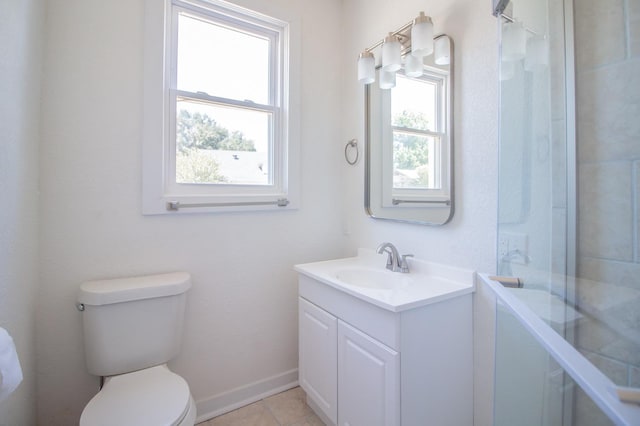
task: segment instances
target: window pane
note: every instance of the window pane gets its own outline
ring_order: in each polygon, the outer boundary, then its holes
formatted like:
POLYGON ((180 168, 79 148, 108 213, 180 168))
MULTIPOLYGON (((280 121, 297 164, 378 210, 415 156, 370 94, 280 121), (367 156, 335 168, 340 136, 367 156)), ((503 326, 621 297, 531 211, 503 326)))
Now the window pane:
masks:
POLYGON ((431 136, 420 135, 397 131, 393 131, 393 187, 400 189, 440 189, 439 179, 436 175, 436 138, 431 136))
POLYGON ((272 114, 264 112, 220 106, 179 99, 177 103, 176 136, 176 183, 233 184, 267 185, 272 183, 269 151, 272 114))
POLYGON ((248 100, 262 104, 269 104, 269 40, 236 30, 228 28, 184 14, 179 14, 177 77, 177 89, 192 92, 204 92, 212 96, 241 100, 248 100))
POLYGON ((396 86, 391 92, 391 102, 392 124, 394 126, 433 131, 438 131, 436 111, 437 103, 437 87, 436 83, 430 81, 419 79, 411 79, 398 73, 396 86))

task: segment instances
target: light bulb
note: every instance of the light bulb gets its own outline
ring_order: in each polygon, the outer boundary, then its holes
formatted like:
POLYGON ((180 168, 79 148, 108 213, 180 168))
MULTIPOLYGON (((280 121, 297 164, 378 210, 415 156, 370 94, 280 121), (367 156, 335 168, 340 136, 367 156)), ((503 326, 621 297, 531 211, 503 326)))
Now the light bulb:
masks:
POLYGON ((515 63, 510 61, 501 61, 500 64, 500 75, 499 77, 500 81, 506 81, 510 80, 514 77, 515 73, 515 63))
POLYGON ((549 47, 548 42, 544 37, 538 36, 534 36, 527 39, 526 55, 524 65, 525 70, 532 71, 544 70, 549 65, 549 47))
POLYGON ((441 36, 435 40, 435 57, 434 62, 438 65, 449 65, 451 60, 451 48, 449 36, 445 36, 441 36))
POLYGON ((425 15, 424 12, 420 12, 420 15, 414 19, 413 25, 411 29, 411 42, 412 48, 411 55, 418 57, 423 57, 432 54, 434 50, 434 44, 433 37, 434 33, 433 24, 431 18, 425 15))
POLYGON ((424 66, 423 63, 423 59, 416 57, 412 55, 406 55, 405 60, 405 75, 411 77, 419 77, 423 75, 424 66))
POLYGON ((379 78, 379 87, 382 89, 391 89, 395 87, 396 85, 396 73, 394 72, 387 72, 381 69, 380 71, 379 78))
POLYGON ((526 31, 520 22, 515 21, 513 22, 504 22, 502 29, 502 44, 501 57, 503 61, 510 61, 514 62, 522 59, 525 57, 526 49, 526 31))
POLYGON ((397 37, 391 33, 386 37, 382 45, 382 70, 389 72, 393 72, 398 71, 401 67, 401 45, 397 37))
POLYGON ((365 50, 359 55, 358 62, 358 82, 365 84, 372 84, 375 80, 375 61, 374 56, 370 51, 365 50))

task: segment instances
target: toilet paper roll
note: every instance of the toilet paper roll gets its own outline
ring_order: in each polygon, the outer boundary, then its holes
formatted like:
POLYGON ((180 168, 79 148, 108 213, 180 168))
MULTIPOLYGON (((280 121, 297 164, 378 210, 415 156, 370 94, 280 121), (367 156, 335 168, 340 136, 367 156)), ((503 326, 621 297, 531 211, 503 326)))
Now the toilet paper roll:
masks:
POLYGON ((13 339, 11 337, 4 328, 0 328, 0 402, 6 398, 16 389, 23 379, 23 375, 13 339))

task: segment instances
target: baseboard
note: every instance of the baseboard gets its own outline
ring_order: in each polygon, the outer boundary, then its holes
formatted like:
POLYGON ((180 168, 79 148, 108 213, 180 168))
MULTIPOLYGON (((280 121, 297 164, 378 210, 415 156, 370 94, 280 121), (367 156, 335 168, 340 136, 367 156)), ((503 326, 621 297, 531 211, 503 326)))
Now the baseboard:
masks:
POLYGON ((306 402, 307 404, 314 412, 323 422, 325 425, 334 426, 335 426, 335 423, 329 419, 330 418, 326 415, 324 413, 320 408, 318 404, 311 398, 307 394, 306 402))
POLYGON ((197 414, 196 423, 202 422, 234 410, 265 398, 298 386, 298 369, 294 369, 244 386, 210 397, 196 401, 197 414))

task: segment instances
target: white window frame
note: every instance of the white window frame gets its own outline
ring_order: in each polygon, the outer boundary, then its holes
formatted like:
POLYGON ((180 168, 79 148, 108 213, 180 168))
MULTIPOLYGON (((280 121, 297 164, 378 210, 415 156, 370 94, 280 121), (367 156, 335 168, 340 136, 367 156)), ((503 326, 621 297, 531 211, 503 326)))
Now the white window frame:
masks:
POLYGON ((144 99, 144 116, 142 164, 143 173, 142 204, 143 214, 174 214, 255 210, 286 210, 298 208, 299 198, 298 130, 299 115, 289 107, 297 97, 296 82, 291 78, 299 66, 295 46, 292 42, 292 24, 221 0, 147 0, 145 6, 144 99), (176 101, 180 96, 211 103, 268 112, 272 114, 273 125, 271 131, 270 164, 274 179, 267 185, 210 184, 175 184, 175 147, 176 101), (178 91, 176 86, 177 28, 177 16, 181 11, 207 17, 211 21, 224 21, 226 25, 269 37, 275 43, 270 62, 270 74, 269 103, 263 106, 249 101, 220 98, 213 95, 178 91))
MULTIPOLYGON (((449 106, 447 105, 448 93, 450 89, 450 75, 441 70, 425 66, 424 73, 421 77, 414 78, 406 77, 415 80, 422 80, 430 82, 436 85, 436 119, 434 131, 428 131, 396 127, 392 125, 391 106, 391 91, 386 91, 383 95, 382 113, 383 121, 382 125, 383 139, 393 141, 393 132, 397 130, 424 136, 429 136, 436 139, 433 165, 436 169, 436 188, 396 188, 393 184, 393 174, 394 170, 393 161, 384 161, 382 167, 382 207, 415 208, 415 204, 407 203, 395 204, 393 200, 400 199, 407 201, 419 201, 445 202, 450 199, 449 174, 450 155, 449 150, 450 127, 449 106)), ((383 144, 383 158, 393 159, 393 143, 383 144)), ((438 207, 435 203, 432 207, 438 207)))

